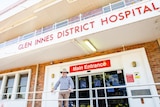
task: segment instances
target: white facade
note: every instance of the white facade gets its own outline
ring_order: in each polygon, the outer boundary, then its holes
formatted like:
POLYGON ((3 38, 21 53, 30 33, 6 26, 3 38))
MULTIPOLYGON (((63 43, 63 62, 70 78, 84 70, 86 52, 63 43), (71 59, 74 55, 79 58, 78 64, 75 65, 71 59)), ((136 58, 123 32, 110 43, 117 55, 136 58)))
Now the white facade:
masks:
MULTIPOLYGON (((127 91, 127 96, 124 96, 128 98, 129 107, 158 107, 160 106, 158 97, 151 97, 133 98, 131 98, 136 96, 134 95, 139 95, 143 96, 147 95, 152 96, 158 96, 157 91, 154 85, 149 85, 154 83, 151 71, 146 54, 144 48, 139 48, 141 49, 137 49, 129 51, 125 51, 113 54, 98 57, 85 59, 83 60, 76 61, 54 65, 48 66, 46 68, 45 78, 44 85, 44 91, 42 101, 43 99, 42 107, 57 107, 58 105, 57 98, 58 100, 58 92, 54 93, 50 93, 51 88, 55 85, 56 82, 59 78, 61 76, 60 71, 63 68, 69 69, 71 66, 85 64, 95 62, 97 61, 110 60, 111 64, 109 67, 103 68, 93 69, 89 71, 91 72, 84 71, 80 71, 72 73, 67 74, 73 76, 79 76, 77 77, 84 76, 88 76, 98 74, 100 73, 113 71, 117 70, 123 70, 123 74, 127 91), (134 67, 133 63, 136 63, 136 67, 134 67)), ((90 101, 90 107, 93 107, 93 101, 90 101)), ((78 104, 77 103, 76 107, 80 105, 78 104)), ((77 87, 77 84, 74 85, 77 87)), ((83 107, 83 105, 79 106, 83 107)), ((79 98, 75 99, 78 100, 78 99, 79 98)))

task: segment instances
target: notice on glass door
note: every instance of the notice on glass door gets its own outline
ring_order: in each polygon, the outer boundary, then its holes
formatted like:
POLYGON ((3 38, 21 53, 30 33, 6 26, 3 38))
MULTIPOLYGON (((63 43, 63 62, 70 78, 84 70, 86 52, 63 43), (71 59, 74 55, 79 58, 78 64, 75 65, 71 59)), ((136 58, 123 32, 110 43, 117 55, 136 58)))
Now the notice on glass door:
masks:
POLYGON ((126 74, 126 79, 128 84, 129 83, 134 82, 134 78, 133 74, 126 74))

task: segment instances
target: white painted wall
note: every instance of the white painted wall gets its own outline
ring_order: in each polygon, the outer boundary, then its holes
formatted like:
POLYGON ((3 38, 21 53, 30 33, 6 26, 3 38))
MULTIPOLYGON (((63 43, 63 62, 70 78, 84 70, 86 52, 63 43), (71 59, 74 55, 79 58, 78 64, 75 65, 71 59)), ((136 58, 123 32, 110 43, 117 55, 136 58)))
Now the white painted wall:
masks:
MULTIPOLYGON (((46 69, 44 85, 44 89, 43 100, 50 100, 48 101, 43 101, 42 106, 43 107, 58 107, 58 101, 57 103, 58 96, 58 92, 56 93, 55 94, 50 92, 51 89, 59 78, 60 76, 60 70, 63 68, 65 68, 69 70, 70 65, 71 66, 83 64, 90 63, 97 61, 99 61, 109 59, 111 62, 111 67, 103 68, 99 69, 91 70, 91 72, 83 71, 71 73, 67 74, 71 76, 74 75, 80 75, 85 74, 102 72, 106 71, 110 71, 114 70, 123 69, 124 73, 125 81, 126 79, 126 75, 130 74, 133 75, 134 82, 127 82, 126 80, 126 85, 130 87, 127 88, 128 94, 128 96, 132 97, 131 94, 131 90, 142 89, 150 89, 152 95, 158 95, 155 86, 134 86, 133 88, 133 85, 137 85, 154 83, 151 71, 146 54, 144 48, 140 48, 140 49, 131 50, 129 51, 125 51, 113 54, 101 56, 99 57, 90 58, 77 61, 76 61, 65 63, 55 65, 47 66, 46 69), (132 61, 135 61, 137 65, 136 67, 132 67, 132 61), (50 77, 52 76, 50 75, 55 74, 55 78, 50 77), (137 73, 138 73, 138 77, 134 74, 137 73)), ((159 102, 159 98, 153 97, 155 98, 144 98, 144 104, 142 104, 140 98, 129 98, 130 107, 160 107, 159 102)))

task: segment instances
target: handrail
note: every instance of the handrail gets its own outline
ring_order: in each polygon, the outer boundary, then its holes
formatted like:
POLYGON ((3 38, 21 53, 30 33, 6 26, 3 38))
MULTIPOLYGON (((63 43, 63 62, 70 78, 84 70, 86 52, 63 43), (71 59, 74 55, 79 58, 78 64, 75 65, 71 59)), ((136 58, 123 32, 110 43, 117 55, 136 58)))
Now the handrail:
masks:
MULTIPOLYGON (((94 98, 96 97, 90 98, 78 98, 78 100, 83 100, 97 99, 119 99, 132 98, 149 98, 153 97, 151 98, 156 97, 160 97, 160 95, 141 95, 139 96, 118 96, 114 97, 116 96, 112 97, 114 96, 108 97, 102 97, 94 98)), ((46 99, 39 99, 35 98, 37 99, 29 99, 17 100, 20 101, 34 101, 32 100, 37 101, 53 101, 64 100, 62 101, 66 100, 73 101, 77 100, 76 98, 62 99, 50 99, 52 100, 46 99)), ((11 99, 8 101, 17 101, 15 99, 11 99)), ((3 100, 3 102, 7 101, 9 100, 3 100)))
POLYGON ((24 35, 16 38, 12 40, 11 40, 1 43, 0 44, 0 48, 3 48, 7 46, 12 45, 21 41, 24 40, 34 37, 52 30, 58 29, 58 28, 66 26, 79 21, 85 20, 92 17, 97 16, 101 14, 103 14, 107 12, 114 11, 114 10, 122 8, 126 6, 131 5, 134 3, 140 2, 145 0, 130 0, 128 1, 124 0, 120 0, 120 1, 113 3, 110 4, 102 7, 103 8, 96 9, 89 12, 84 13, 69 19, 64 20, 62 21, 49 26, 41 28, 42 29, 35 30, 35 31, 24 35), (16 41, 12 41, 17 39, 19 41, 14 42, 16 41), (48 27, 49 29, 47 30, 46 28, 48 27), (98 10, 100 11, 97 11, 98 10))
MULTIPOLYGON (((111 86, 107 87, 100 87, 92 88, 78 89, 74 89, 70 92, 79 91, 86 91, 93 90, 98 91, 96 90, 100 90, 104 89, 102 90, 112 89, 121 88, 119 89, 124 88, 131 88, 133 87, 137 89, 137 87, 148 86, 160 86, 160 82, 156 83, 152 83, 144 84, 128 85, 111 86)), ((12 100, 10 99, 9 98, 10 95, 25 94, 46 94, 51 93, 55 94, 54 93, 67 91, 69 90, 55 90, 54 92, 48 91, 43 91, 29 92, 25 92, 9 93, 2 93, 0 96, 6 95, 8 97, 5 99, 0 99, 1 100, 12 100)), ((152 93, 150 94, 152 95, 139 95, 133 96, 129 95, 123 96, 115 96, 104 98, 106 99, 121 98, 134 98, 149 97, 160 97, 160 95, 156 95, 152 93)), ((148 87, 147 89, 150 89, 151 87, 150 88, 148 87)), ((78 99, 82 99, 84 98, 80 98, 78 99)), ((104 97, 99 97, 102 98, 104 97)), ((70 99, 72 99, 71 97, 70 99)), ((24 100, 26 100, 25 98, 24 100)))
MULTIPOLYGON (((75 89, 71 92, 78 91, 85 91, 83 90, 91 91, 95 91, 96 94, 98 91, 103 89, 104 91, 111 88, 120 88, 125 87, 127 90, 127 87, 132 89, 133 86, 135 89, 136 90, 140 89, 141 90, 142 88, 146 88, 150 90, 151 90, 151 94, 145 95, 146 94, 136 95, 129 94, 118 96, 120 95, 110 96, 94 96, 86 98, 87 97, 82 97, 80 98, 76 96, 76 97, 65 99, 59 99, 56 97, 54 98, 44 98, 46 97, 35 98, 31 97, 31 98, 18 99, 14 98, 10 99, 9 96, 20 94, 22 94, 21 92, 19 93, 13 93, 15 94, 7 93, 7 95, 7 99, 0 99, 0 103, 1 107, 4 107, 5 104, 15 102, 19 103, 20 102, 28 103, 31 102, 33 103, 34 102, 46 103, 56 101, 69 101, 69 105, 71 104, 75 104, 75 101, 77 104, 77 101, 92 100, 115 100, 132 99, 138 99, 142 100, 146 98, 148 99, 149 98, 155 100, 154 103, 156 103, 156 107, 159 107, 160 101, 160 94, 157 93, 152 91, 153 87, 160 85, 160 82, 156 83, 150 83, 144 84, 128 85, 119 86, 103 87, 92 88, 82 89, 75 89), (140 87, 142 86, 148 86, 146 87, 140 87), (138 87, 140 88, 135 88, 138 87)), ((55 95, 57 96, 58 92, 69 91, 67 90, 62 90, 64 91, 56 90, 55 92, 47 91, 28 92, 23 92, 24 94, 28 94, 28 96, 32 96, 32 94, 38 95, 39 93, 42 96, 46 94, 48 95, 49 94, 53 96, 55 95)), ((0 95, 1 96, 2 96, 6 93, 4 93, 0 95)))

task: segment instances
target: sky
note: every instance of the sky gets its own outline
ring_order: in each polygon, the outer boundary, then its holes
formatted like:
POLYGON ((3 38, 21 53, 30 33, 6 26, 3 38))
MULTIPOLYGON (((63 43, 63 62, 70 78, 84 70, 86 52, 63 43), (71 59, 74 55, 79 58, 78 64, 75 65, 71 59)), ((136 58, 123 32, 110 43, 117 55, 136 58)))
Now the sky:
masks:
POLYGON ((27 1, 22 0, 0 0, 0 22, 14 15, 19 12, 23 11, 23 10, 28 8, 33 5, 43 0, 25 0, 27 1), (11 9, 8 11, 4 12, 4 8, 5 9, 12 5, 12 8, 14 3, 15 6, 15 3, 20 4, 15 7, 11 9), (21 4, 20 2, 21 1, 21 4))
POLYGON ((12 4, 17 2, 18 1, 20 0, 0 0, 0 11, 1 11, 6 8, 12 4))

